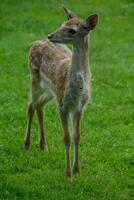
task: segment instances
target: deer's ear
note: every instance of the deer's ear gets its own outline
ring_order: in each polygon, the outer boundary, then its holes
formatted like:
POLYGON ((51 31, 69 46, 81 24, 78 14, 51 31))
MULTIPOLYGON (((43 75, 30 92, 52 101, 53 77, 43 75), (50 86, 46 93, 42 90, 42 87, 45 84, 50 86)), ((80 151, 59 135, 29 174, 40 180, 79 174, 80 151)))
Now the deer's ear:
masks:
POLYGON ((72 18, 76 17, 76 15, 65 7, 63 5, 63 7, 65 14, 66 15, 68 20, 72 18))
POLYGON ((98 16, 99 15, 95 14, 90 16, 86 19, 86 25, 88 29, 89 30, 93 30, 95 27, 98 21, 98 16))

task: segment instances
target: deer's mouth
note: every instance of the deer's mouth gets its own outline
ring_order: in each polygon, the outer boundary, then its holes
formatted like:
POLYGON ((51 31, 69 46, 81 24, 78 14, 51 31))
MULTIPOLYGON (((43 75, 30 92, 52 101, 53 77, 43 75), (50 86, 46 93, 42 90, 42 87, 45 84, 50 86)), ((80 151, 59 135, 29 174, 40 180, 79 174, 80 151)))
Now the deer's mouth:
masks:
POLYGON ((60 42, 61 40, 57 38, 54 34, 50 34, 49 33, 48 38, 51 42, 60 42))
POLYGON ((60 43, 69 43, 71 40, 71 38, 67 37, 61 38, 58 36, 54 34, 50 34, 49 33, 48 38, 51 42, 54 42, 57 43, 55 42, 60 43))

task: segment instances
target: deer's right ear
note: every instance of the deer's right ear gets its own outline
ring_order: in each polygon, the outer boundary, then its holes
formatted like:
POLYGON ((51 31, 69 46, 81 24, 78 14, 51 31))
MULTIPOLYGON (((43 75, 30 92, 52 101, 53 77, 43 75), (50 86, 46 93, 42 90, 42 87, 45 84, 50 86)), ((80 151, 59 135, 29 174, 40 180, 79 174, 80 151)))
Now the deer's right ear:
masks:
POLYGON ((76 15, 65 7, 63 5, 63 7, 65 14, 66 15, 68 20, 72 18, 76 17, 76 15))

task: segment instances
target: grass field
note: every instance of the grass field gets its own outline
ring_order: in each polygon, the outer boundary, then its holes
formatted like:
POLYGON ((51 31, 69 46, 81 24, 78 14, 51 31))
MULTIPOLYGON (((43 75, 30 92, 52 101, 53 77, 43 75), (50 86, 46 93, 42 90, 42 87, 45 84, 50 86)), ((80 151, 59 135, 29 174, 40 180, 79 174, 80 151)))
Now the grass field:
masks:
MULTIPOLYGON (((76 0, 58 0, 37 0, 4 0, 0 2, 0 199, 16 199, 73 200, 134 200, 134 0, 76 0), (56 106, 54 102, 49 103, 46 107, 46 119, 45 117, 49 153, 42 152, 37 148, 38 140, 38 136, 37 121, 35 116, 32 131, 32 146, 29 152, 24 151, 22 147, 26 124, 26 111, 30 81, 27 59, 28 55, 28 46, 32 41, 46 38, 48 34, 57 28, 65 19, 61 6, 63 3, 69 8, 85 19, 89 14, 98 13, 100 17, 98 25, 95 30, 91 33, 90 42, 90 60, 93 78, 93 89, 92 104, 87 107, 82 121, 80 149, 81 169, 80 175, 74 178, 72 182, 64 177, 64 162, 65 156, 62 129, 56 106)), ((73 157, 73 147, 72 149, 72 159, 73 157)))

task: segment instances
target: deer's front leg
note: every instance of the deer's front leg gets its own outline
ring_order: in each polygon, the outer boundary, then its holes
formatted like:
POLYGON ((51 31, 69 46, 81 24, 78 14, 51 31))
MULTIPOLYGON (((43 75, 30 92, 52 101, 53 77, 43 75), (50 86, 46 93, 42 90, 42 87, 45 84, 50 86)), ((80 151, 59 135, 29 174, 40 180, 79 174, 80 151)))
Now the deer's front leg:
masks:
POLYGON ((80 132, 80 128, 81 114, 83 114, 79 111, 75 112, 73 117, 74 133, 74 157, 73 172, 74 174, 78 173, 80 169, 79 160, 79 148, 80 132))
POLYGON ((60 110, 60 114, 63 128, 64 132, 64 140, 66 152, 66 172, 65 170, 66 176, 71 177, 71 173, 70 160, 70 137, 68 123, 68 113, 67 113, 64 111, 60 110))

